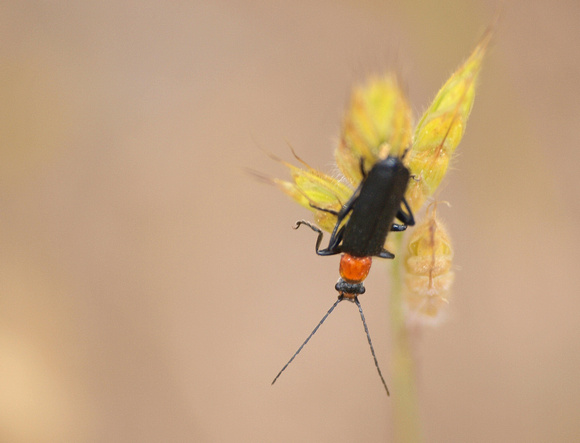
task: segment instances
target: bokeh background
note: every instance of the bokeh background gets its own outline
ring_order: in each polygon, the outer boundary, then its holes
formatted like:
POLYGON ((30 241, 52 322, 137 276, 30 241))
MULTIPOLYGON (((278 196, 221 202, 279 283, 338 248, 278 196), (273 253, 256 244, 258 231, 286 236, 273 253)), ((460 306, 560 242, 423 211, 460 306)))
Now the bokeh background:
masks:
MULTIPOLYGON (((316 257, 312 232, 291 230, 294 221, 310 215, 275 190, 250 178, 244 167, 283 177, 287 172, 261 150, 291 159, 288 142, 312 165, 331 172, 332 154, 350 87, 370 74, 390 69, 399 72, 418 117, 441 85, 472 49, 499 8, 504 11, 482 72, 475 105, 453 169, 439 197, 453 204, 440 210, 454 239, 457 274, 448 322, 422 332, 416 345, 424 434, 429 442, 578 441, 580 437, 580 331, 579 252, 580 4, 575 1, 300 1, 116 2, 7 1, 0 4, 0 437, 1 442, 321 442, 388 441, 392 439, 391 400, 386 398, 372 362, 358 315, 350 305, 341 305, 275 387, 269 382, 335 299, 338 259, 316 257)), ((389 381, 388 272, 376 263, 362 301, 379 359, 389 381)))

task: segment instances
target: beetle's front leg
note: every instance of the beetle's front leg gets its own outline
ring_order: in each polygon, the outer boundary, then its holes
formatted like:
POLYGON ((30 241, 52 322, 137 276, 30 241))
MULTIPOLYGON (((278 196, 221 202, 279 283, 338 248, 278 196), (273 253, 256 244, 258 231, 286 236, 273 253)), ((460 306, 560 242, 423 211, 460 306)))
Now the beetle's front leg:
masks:
MULTIPOLYGON (((312 230, 318 234, 316 243, 315 248, 317 254, 322 256, 335 255, 341 253, 338 243, 335 242, 326 249, 319 249, 323 238, 323 232, 321 229, 307 221, 301 220, 296 222, 294 229, 298 229, 303 224, 307 226, 312 230)), ((342 230, 338 232, 340 233, 340 238, 342 238, 342 230)))

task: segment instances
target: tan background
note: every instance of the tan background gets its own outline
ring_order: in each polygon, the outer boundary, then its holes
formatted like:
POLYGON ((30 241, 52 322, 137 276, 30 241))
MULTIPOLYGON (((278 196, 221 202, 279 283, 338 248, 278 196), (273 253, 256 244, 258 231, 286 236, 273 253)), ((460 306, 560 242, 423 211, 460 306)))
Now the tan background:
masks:
MULTIPOLYGON (((312 233, 290 230, 295 220, 309 215, 274 189, 251 180, 242 169, 246 166, 278 176, 286 172, 262 153, 259 147, 291 159, 286 140, 314 166, 330 171, 335 137, 350 86, 367 74, 390 67, 402 73, 416 116, 425 108, 441 84, 470 51, 499 6, 494 2, 261 1, 195 2, 3 2, 0 13, 0 442, 173 442, 373 442, 391 440, 391 400, 386 398, 371 361, 358 314, 342 305, 277 385, 268 383, 336 297, 337 259, 316 257, 312 233)), ((431 442, 578 441, 580 400, 579 253, 580 4, 575 1, 523 1, 505 2, 503 18, 483 70, 475 106, 454 168, 440 196, 454 205, 442 210, 455 242, 457 277, 449 322, 423 333, 418 348, 421 404, 426 435, 431 442)), ((390 380, 386 269, 375 265, 363 302, 379 358, 390 380)))

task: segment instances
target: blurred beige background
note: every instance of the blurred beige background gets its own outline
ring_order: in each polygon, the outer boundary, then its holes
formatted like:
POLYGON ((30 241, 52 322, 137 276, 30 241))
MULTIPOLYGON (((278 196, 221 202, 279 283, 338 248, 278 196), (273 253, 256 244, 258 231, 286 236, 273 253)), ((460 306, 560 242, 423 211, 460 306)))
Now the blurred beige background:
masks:
MULTIPOLYGON (((2 2, 0 15, 0 442, 318 442, 391 441, 391 403, 380 386, 356 310, 340 307, 274 388, 269 382, 335 299, 338 259, 316 257, 312 233, 292 231, 293 221, 310 215, 269 186, 261 185, 244 173, 245 166, 282 177, 287 171, 261 153, 260 148, 291 159, 287 141, 312 165, 331 171, 334 142, 351 85, 370 73, 389 68, 401 73, 417 117, 450 73, 467 57, 500 3, 477 1, 424 2, 332 1, 259 1, 199 2, 2 2)), ((440 196, 453 204, 441 210, 455 242, 457 273, 450 319, 440 327, 423 331, 417 350, 421 406, 427 442, 515 442, 576 441, 580 440, 579 205, 580 51, 579 2, 505 1, 503 17, 483 70, 474 109, 454 167, 440 196)), ((390 347, 386 268, 374 265, 363 302, 379 358, 388 382, 390 347)))

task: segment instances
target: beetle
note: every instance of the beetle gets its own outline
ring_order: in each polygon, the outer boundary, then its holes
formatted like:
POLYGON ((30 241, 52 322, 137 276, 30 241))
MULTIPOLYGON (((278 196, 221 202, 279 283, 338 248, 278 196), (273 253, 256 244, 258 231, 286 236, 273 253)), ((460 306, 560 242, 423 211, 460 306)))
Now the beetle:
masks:
POLYGON ((327 248, 319 249, 324 235, 322 230, 309 222, 302 220, 297 222, 293 229, 297 229, 304 224, 318 234, 315 247, 316 253, 321 256, 342 254, 339 269, 340 277, 334 288, 339 292, 338 299, 329 310, 304 342, 273 380, 272 385, 299 353, 338 304, 345 299, 357 304, 376 367, 388 396, 389 391, 379 367, 358 296, 366 292, 363 282, 369 273, 373 256, 392 260, 395 256, 384 248, 387 236, 390 231, 404 231, 407 227, 415 224, 414 216, 404 196, 411 174, 403 162, 406 151, 401 158, 391 155, 375 163, 368 173, 365 171, 363 158, 359 161, 363 179, 357 189, 338 212, 312 205, 315 209, 333 214, 338 218, 331 234, 327 248), (402 223, 394 223, 396 219, 402 223))

